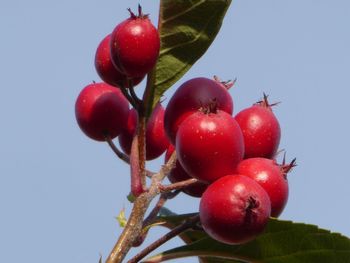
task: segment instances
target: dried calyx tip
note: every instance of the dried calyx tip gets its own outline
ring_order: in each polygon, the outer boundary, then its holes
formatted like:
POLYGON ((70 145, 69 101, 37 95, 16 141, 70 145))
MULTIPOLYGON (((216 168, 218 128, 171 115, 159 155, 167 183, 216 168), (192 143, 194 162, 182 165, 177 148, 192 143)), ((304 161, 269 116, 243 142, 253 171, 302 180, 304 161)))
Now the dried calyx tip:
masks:
POLYGON ((236 78, 233 80, 222 81, 218 76, 214 75, 213 78, 214 80, 222 85, 228 90, 235 85, 235 84, 237 80, 237 78, 236 78))
POLYGON ((281 102, 272 103, 270 104, 268 100, 268 95, 265 93, 263 93, 263 99, 253 104, 255 105, 259 105, 266 108, 270 108, 277 105, 281 103, 281 102))
POLYGON ((143 16, 142 9, 141 5, 139 3, 138 5, 138 11, 139 17, 142 17, 143 16))
POLYGON ((134 19, 137 17, 132 11, 131 8, 129 8, 127 9, 130 14, 130 16, 133 20, 134 19))
POLYGON ((273 155, 271 159, 275 161, 276 161, 277 157, 282 153, 284 153, 284 159, 286 154, 286 153, 285 149, 281 149, 279 150, 273 155))
POLYGON ((136 17, 135 13, 132 12, 130 8, 126 9, 129 11, 131 19, 142 18, 148 18, 149 15, 147 14, 143 14, 141 5, 139 3, 138 5, 138 14, 136 17))
POLYGON ((296 162, 296 158, 295 158, 288 164, 286 164, 285 157, 284 155, 283 161, 281 167, 282 171, 285 176, 295 167, 297 166, 296 162))

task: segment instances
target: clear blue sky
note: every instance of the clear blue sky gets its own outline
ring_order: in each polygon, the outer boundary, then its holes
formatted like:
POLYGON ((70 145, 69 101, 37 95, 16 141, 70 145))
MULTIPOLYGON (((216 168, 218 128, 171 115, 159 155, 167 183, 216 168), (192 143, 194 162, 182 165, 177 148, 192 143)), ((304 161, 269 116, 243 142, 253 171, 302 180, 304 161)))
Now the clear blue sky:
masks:
MULTIPOLYGON (((0 30, 1 34, 0 55, 1 92, 0 113, 1 126, 0 147, 0 261, 9 263, 22 262, 78 263, 97 262, 100 254, 106 257, 120 232, 115 217, 124 206, 130 211, 126 196, 129 191, 128 167, 119 161, 105 144, 92 141, 82 134, 75 122, 74 109, 75 99, 82 88, 93 80, 99 81, 93 63, 95 50, 100 40, 112 30, 116 24, 128 16, 127 7, 136 9, 138 1, 98 0, 54 1, 34 0, 30 1, 2 0, 0 4, 0 30)), ((271 100, 283 102, 274 110, 282 126, 281 148, 286 148, 289 159, 297 157, 298 166, 290 176, 290 200, 281 218, 310 223, 350 236, 349 190, 350 176, 348 169, 350 141, 349 107, 350 45, 350 2, 344 0, 246 1, 233 1, 218 37, 203 58, 166 95, 167 99, 180 83, 193 77, 218 75, 223 79, 238 79, 236 87, 231 91, 235 104, 235 113, 261 98, 263 92, 270 95, 271 100)), ((190 212, 198 210, 198 201, 183 196, 169 203, 168 207, 177 212, 190 212)), ((158 1, 142 0, 144 11, 150 14, 155 23, 158 1)), ((148 164, 154 171, 164 159, 148 164)), ((151 239, 165 231, 159 229, 152 232, 151 239)), ((177 240, 171 246, 182 244, 177 240)))

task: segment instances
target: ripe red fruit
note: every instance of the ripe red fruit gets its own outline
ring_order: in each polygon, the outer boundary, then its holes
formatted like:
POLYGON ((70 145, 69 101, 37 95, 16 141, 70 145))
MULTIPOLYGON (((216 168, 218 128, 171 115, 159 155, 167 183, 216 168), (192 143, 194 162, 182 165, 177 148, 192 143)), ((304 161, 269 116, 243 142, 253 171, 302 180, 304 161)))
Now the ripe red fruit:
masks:
POLYGON ((75 108, 76 119, 82 131, 89 137, 95 140, 101 141, 105 141, 107 135, 114 139, 119 134, 126 123, 129 109, 128 102, 123 95, 120 90, 105 83, 92 83, 94 84, 87 85, 80 93, 76 101, 75 108))
MULTIPOLYGON (((98 74, 104 82, 114 86, 120 86, 125 84, 127 76, 121 73, 113 64, 111 60, 110 45, 110 41, 111 35, 107 35, 101 42, 98 47, 96 51, 95 58, 95 67, 98 74)), ((134 87, 141 82, 144 76, 132 79, 134 87)))
POLYGON ((295 164, 295 158, 290 164, 284 165, 278 165, 274 160, 263 158, 251 158, 241 161, 237 167, 237 173, 241 174, 245 176, 249 177, 254 180, 262 186, 269 196, 271 203, 271 216, 276 217, 280 215, 284 208, 287 202, 288 198, 288 183, 286 175, 291 169, 295 164))
POLYGON ((268 221, 270 214, 270 200, 265 190, 260 185, 250 178, 238 174, 234 175, 228 175, 221 178, 211 184, 203 194, 200 202, 199 213, 201 222, 205 232, 213 238, 221 242, 229 244, 238 244, 247 242, 253 239, 263 231, 268 221))
POLYGON ((244 139, 245 149, 245 154, 244 158, 261 157, 269 158, 273 158, 277 151, 280 142, 281 132, 279 123, 277 119, 273 113, 270 105, 267 100, 267 97, 264 93, 264 100, 259 102, 248 108, 243 110, 236 115, 235 118, 240 127, 241 127, 244 139))
POLYGON ((189 80, 182 84, 176 91, 168 103, 165 113, 165 121, 164 121, 166 133, 171 143, 175 145, 176 134, 179 126, 183 120, 193 113, 199 110, 201 108, 211 104, 215 99, 218 109, 226 112, 231 115, 233 111, 233 102, 228 90, 230 84, 226 85, 218 81, 202 77, 189 80))
POLYGON ((224 111, 217 110, 217 111, 207 113, 202 111, 197 111, 183 121, 178 130, 176 138, 176 149, 178 160, 187 173, 191 176, 205 182, 212 182, 221 177, 234 172, 238 163, 242 160, 244 153, 244 148, 242 132, 233 117, 224 111))
MULTIPOLYGON (((151 160, 156 158, 160 156, 168 148, 169 142, 165 134, 164 127, 164 108, 159 103, 153 111, 152 114, 147 123, 146 130, 146 160, 151 160)), ((121 133, 118 138, 120 145, 122 149, 126 154, 130 155, 132 140, 136 130, 138 118, 137 113, 135 109, 131 109, 129 113, 127 124, 125 129, 121 133)))
MULTIPOLYGON (((175 166, 171 171, 168 176, 168 178, 171 183, 175 183, 187 180, 192 178, 183 168, 177 159, 176 162, 175 166)), ((191 196, 196 197, 201 197, 203 193, 209 185, 203 182, 198 182, 183 189, 182 190, 183 192, 191 196)), ((175 149, 175 147, 174 146, 170 144, 165 155, 165 162, 167 162, 170 158, 175 149)))
POLYGON ((130 17, 116 26, 111 36, 111 53, 112 61, 114 64, 121 72, 130 77, 142 77, 148 73, 156 64, 160 48, 160 38, 157 29, 152 24, 147 15, 143 15, 139 6, 139 15, 137 16, 130 11, 130 17))

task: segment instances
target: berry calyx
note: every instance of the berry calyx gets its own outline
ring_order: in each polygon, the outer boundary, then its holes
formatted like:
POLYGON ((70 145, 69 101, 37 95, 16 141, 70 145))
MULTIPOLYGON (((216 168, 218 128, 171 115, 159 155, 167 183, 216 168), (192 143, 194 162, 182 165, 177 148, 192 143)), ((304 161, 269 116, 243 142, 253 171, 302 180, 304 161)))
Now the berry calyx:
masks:
POLYGON ((158 58, 160 47, 160 40, 158 31, 152 24, 148 16, 142 14, 141 8, 139 6, 139 15, 137 16, 130 11, 130 17, 117 25, 111 35, 111 40, 110 45, 112 62, 122 73, 132 78, 145 76, 155 65, 158 58))
POLYGON ((277 104, 268 104, 267 97, 264 93, 264 99, 256 103, 252 106, 239 112, 235 117, 235 119, 241 128, 243 133, 245 148, 245 159, 250 158, 256 157, 273 158, 277 151, 279 144, 281 135, 281 131, 279 123, 277 119, 272 111, 271 106, 276 105, 277 104))
POLYGON ((271 206, 269 198, 265 190, 257 183, 253 180, 243 175, 234 174, 224 176, 211 184, 203 194, 200 202, 199 213, 202 225, 206 233, 217 241, 229 244, 239 244, 247 242, 253 239, 263 231, 269 219, 271 206))
POLYGON ((119 89, 116 88, 105 83, 92 83, 94 84, 87 85, 80 93, 76 101, 75 108, 75 113, 78 124, 82 131, 89 137, 98 141, 105 141, 107 136, 108 136, 112 139, 119 135, 121 131, 126 125, 129 108, 128 102, 119 89))

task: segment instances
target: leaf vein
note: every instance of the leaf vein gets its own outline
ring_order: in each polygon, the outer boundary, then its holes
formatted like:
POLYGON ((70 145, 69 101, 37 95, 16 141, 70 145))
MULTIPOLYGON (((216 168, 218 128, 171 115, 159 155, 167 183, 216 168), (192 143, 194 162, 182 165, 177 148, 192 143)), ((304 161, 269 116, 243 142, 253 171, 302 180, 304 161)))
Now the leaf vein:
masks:
POLYGON ((199 6, 203 4, 204 4, 205 1, 203 0, 201 1, 200 1, 196 4, 195 4, 184 10, 183 11, 176 14, 167 18, 168 19, 163 20, 163 24, 165 24, 172 20, 173 20, 183 15, 199 6))
POLYGON ((211 15, 211 18, 207 20, 207 24, 206 22, 204 26, 199 32, 199 34, 191 40, 186 42, 180 43, 177 45, 171 46, 162 50, 160 53, 162 55, 163 55, 170 52, 172 50, 179 47, 188 45, 194 43, 204 35, 207 35, 202 33, 207 29, 207 28, 210 23, 213 19, 215 17, 216 13, 214 13, 212 17, 211 15))

